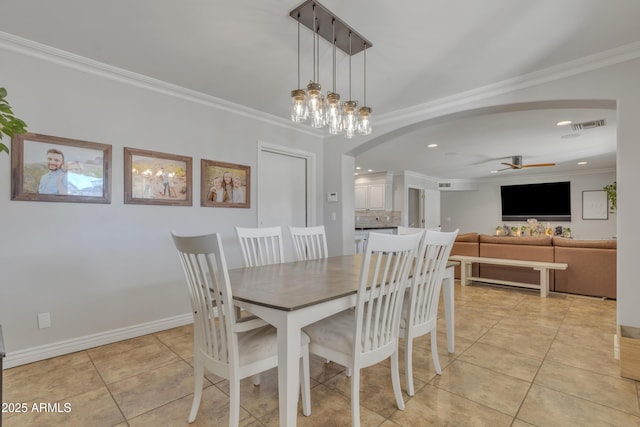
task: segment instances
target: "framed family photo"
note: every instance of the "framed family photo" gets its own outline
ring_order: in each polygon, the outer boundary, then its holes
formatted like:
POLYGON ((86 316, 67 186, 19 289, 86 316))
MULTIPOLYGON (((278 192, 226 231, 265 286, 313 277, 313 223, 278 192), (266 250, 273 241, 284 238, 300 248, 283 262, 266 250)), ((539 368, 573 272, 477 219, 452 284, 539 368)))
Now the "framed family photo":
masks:
POLYGON ((201 206, 212 207, 250 208, 250 189, 251 179, 249 166, 234 164, 202 159, 201 162, 201 206))
POLYGON ((12 200, 93 203, 111 203, 111 171, 112 149, 111 145, 52 136, 26 133, 12 137, 11 169, 12 173, 12 200))
POLYGON ((192 206, 192 158, 183 156, 124 147, 124 166, 125 204, 143 204, 181 206, 192 206))

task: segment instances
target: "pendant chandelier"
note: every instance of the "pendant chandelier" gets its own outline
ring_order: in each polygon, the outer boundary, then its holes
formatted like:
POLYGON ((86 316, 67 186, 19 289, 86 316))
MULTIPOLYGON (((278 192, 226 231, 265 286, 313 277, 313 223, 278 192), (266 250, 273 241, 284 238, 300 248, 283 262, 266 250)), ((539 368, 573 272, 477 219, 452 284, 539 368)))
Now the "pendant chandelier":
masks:
POLYGON ((341 134, 350 139, 357 133, 363 135, 368 135, 372 132, 371 121, 372 108, 366 104, 366 49, 373 45, 366 40, 327 9, 316 1, 308 0, 290 12, 290 16, 296 19, 298 27, 297 39, 298 47, 297 55, 298 63, 298 88, 291 91, 291 120, 300 124, 308 120, 313 128, 327 128, 330 134, 341 134), (301 86, 300 81, 300 23, 313 31, 313 78, 304 90, 301 86), (332 90, 323 95, 320 80, 320 66, 319 62, 320 38, 323 38, 331 43, 333 64, 332 71, 333 84, 332 90), (336 89, 336 52, 337 48, 348 54, 349 64, 349 97, 347 101, 341 102, 341 98, 336 89), (364 56, 363 97, 363 105, 358 109, 358 101, 353 99, 351 95, 351 64, 352 56, 362 51, 364 56))

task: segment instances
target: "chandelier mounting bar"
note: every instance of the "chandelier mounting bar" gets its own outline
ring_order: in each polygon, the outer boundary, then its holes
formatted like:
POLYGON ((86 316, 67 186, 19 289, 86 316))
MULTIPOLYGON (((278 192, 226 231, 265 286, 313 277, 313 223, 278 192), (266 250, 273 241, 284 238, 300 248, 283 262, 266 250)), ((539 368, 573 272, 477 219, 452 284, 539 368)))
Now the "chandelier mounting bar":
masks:
POLYGON ((372 43, 368 41, 321 4, 314 0, 308 0, 303 3, 291 11, 289 15, 302 24, 328 41, 333 44, 334 31, 332 23, 335 23, 335 45, 348 55, 353 55, 362 51, 366 48, 372 47, 372 43), (315 16, 317 23, 314 29, 314 5, 315 7, 315 16), (349 35, 351 35, 352 48, 350 52, 350 44, 349 35))

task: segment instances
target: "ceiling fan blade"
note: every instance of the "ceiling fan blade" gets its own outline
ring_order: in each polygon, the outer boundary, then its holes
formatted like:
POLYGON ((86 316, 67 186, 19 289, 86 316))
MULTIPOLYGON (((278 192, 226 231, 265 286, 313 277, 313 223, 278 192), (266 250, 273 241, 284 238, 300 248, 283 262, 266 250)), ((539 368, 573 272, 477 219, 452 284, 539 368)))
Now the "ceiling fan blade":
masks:
POLYGON ((501 164, 508 166, 512 169, 518 169, 522 166, 516 164, 504 162, 501 162, 501 164))
POLYGON ((521 167, 525 168, 534 167, 543 167, 554 166, 557 164, 553 163, 543 163, 539 164, 532 164, 522 165, 521 167))

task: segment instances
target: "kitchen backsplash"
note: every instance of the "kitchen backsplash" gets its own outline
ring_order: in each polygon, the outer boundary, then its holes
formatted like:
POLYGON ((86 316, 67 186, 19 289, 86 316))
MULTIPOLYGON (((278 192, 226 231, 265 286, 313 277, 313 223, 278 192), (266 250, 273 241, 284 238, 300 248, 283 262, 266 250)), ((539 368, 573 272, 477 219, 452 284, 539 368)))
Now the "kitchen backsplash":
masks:
POLYGON ((396 226, 400 225, 401 219, 401 211, 385 211, 378 210, 374 211, 355 211, 355 224, 356 228, 370 226, 396 226))

